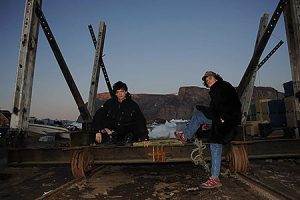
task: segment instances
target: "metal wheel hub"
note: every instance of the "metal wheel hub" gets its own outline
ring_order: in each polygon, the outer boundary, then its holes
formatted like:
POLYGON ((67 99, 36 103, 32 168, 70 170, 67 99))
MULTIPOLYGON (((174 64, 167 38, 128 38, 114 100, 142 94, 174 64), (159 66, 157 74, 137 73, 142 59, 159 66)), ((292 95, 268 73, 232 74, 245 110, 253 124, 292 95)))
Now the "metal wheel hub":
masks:
POLYGON ((246 173, 248 169, 249 161, 248 162, 247 146, 246 144, 241 144, 243 145, 231 145, 231 149, 229 153, 226 158, 226 162, 229 168, 231 174, 235 174, 238 172, 242 173, 246 173))

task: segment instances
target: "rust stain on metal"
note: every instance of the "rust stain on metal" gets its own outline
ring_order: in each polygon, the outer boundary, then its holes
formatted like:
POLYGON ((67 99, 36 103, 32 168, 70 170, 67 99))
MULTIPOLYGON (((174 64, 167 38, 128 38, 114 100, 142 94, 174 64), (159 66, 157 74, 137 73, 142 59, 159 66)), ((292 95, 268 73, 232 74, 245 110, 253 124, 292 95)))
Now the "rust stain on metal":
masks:
POLYGON ((152 157, 152 161, 155 162, 165 162, 166 160, 166 153, 164 151, 163 146, 153 146, 152 149, 152 153, 149 153, 148 156, 152 157))

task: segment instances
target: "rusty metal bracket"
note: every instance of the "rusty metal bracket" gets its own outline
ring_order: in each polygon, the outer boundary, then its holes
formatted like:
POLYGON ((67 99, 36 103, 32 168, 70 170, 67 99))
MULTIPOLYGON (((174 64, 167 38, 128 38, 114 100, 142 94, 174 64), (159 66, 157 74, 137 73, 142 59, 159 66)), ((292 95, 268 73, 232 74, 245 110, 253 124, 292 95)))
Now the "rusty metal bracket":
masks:
POLYGON ((152 161, 155 162, 165 162, 166 160, 166 152, 164 152, 164 150, 163 146, 153 146, 152 149, 152 153, 148 153, 148 156, 152 157, 152 161))

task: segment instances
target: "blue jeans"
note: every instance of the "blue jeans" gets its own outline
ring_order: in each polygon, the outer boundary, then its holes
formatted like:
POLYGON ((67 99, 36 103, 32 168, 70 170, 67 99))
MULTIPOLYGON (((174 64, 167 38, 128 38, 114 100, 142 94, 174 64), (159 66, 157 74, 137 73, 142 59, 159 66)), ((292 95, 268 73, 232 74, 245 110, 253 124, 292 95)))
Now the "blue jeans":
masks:
POLYGON ((219 176, 220 172, 221 162, 222 151, 223 145, 221 144, 214 143, 210 143, 211 159, 211 176, 215 178, 219 176))
POLYGON ((196 111, 188 125, 183 134, 187 139, 191 139, 202 124, 211 124, 211 120, 206 118, 204 114, 202 112, 198 111, 196 111))

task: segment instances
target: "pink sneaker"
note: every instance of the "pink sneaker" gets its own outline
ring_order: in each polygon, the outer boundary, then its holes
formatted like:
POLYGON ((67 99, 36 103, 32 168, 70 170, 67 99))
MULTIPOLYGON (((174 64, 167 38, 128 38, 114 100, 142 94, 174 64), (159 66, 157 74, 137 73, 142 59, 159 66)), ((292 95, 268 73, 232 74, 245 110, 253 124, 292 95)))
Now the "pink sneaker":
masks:
POLYGON ((174 132, 174 134, 177 140, 181 140, 183 144, 184 143, 187 143, 188 139, 184 137, 184 135, 183 134, 178 132, 174 132))
POLYGON ((204 183, 201 184, 200 187, 208 189, 215 188, 222 186, 222 185, 220 181, 221 180, 216 180, 211 177, 210 176, 209 180, 204 183))

